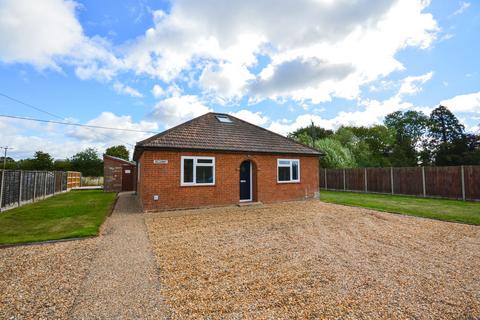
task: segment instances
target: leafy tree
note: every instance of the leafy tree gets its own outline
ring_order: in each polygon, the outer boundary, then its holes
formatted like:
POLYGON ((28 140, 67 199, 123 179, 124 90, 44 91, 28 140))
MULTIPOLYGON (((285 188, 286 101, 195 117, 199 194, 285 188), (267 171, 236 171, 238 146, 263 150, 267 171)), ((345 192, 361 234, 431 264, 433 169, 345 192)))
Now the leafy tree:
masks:
POLYGON ((323 138, 325 139, 315 140, 315 148, 320 150, 325 154, 321 159, 321 166, 325 168, 345 168, 356 167, 356 163, 354 158, 350 150, 346 147, 342 145, 340 141, 330 138, 323 138))
POLYGON ((468 152, 467 140, 466 138, 464 125, 460 123, 457 117, 444 106, 440 106, 433 110, 430 116, 429 131, 429 148, 432 154, 435 165, 457 165, 462 164, 464 153, 468 152))
MULTIPOLYGON (((7 156, 6 158, 5 165, 5 169, 9 170, 13 170, 17 169, 17 164, 13 158, 7 156)), ((3 156, 1 157, 0 158, 0 169, 3 169, 4 163, 4 161, 5 157, 3 156)))
POLYGON ((52 170, 53 168, 53 157, 49 154, 45 152, 41 151, 36 151, 34 157, 32 160, 33 166, 35 170, 52 170))
POLYGON ((363 167, 376 167, 391 166, 390 159, 389 159, 395 140, 395 130, 382 125, 377 125, 370 127, 354 127, 352 126, 339 128, 332 138, 336 139, 349 148, 353 154, 358 166, 363 167))
POLYGON ((33 158, 29 158, 20 160, 17 163, 17 168, 23 170, 52 170, 53 168, 53 159, 51 155, 45 152, 41 151, 36 151, 33 158))
POLYGON ((333 130, 328 130, 321 127, 317 126, 313 123, 309 126, 300 128, 291 133, 287 136, 307 145, 314 145, 314 141, 317 140, 326 138, 333 134, 333 130))
POLYGON ((61 171, 71 171, 72 169, 72 165, 70 160, 68 159, 58 159, 54 161, 54 170, 61 171))
POLYGON ((442 144, 451 143, 457 140, 462 140, 465 135, 465 128, 463 124, 461 124, 457 117, 445 107, 441 105, 435 109, 431 112, 430 119, 429 135, 432 140, 432 143, 439 145, 442 144))
POLYGON ((393 146, 390 158, 393 166, 414 166, 418 165, 419 161, 425 161, 426 155, 422 153, 422 148, 425 143, 426 139, 425 139, 429 124, 429 120, 427 116, 421 112, 413 111, 398 111, 390 114, 385 117, 384 123, 387 127, 395 130, 395 142, 393 146))
POLYGON ((92 148, 88 148, 74 155, 71 159, 71 163, 73 171, 80 171, 83 176, 103 176, 103 161, 100 159, 96 150, 92 148))
POLYGON ((129 160, 129 152, 127 148, 123 145, 116 145, 118 146, 114 146, 107 148, 105 154, 116 157, 121 158, 127 160, 129 160))

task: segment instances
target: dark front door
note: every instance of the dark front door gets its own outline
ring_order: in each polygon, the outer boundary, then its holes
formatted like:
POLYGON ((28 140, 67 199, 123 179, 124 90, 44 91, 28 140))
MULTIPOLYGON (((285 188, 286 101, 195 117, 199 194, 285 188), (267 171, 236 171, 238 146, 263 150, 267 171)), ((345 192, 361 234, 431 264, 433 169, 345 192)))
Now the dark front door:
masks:
POLYGON ((133 167, 122 167, 122 191, 133 191, 133 186, 134 172, 133 167))
POLYGON ((240 201, 250 201, 252 200, 251 193, 251 162, 249 161, 243 161, 240 167, 240 201))

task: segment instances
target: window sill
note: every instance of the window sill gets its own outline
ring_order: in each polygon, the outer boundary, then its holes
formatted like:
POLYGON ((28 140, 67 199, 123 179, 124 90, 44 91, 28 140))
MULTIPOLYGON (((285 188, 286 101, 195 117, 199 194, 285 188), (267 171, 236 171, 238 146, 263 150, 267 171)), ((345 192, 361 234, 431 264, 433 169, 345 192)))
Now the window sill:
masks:
POLYGON ((277 181, 277 184, 299 184, 301 183, 300 179, 299 181, 277 181))
POLYGON ((215 186, 214 182, 213 184, 182 184, 179 186, 184 187, 210 187, 215 186))

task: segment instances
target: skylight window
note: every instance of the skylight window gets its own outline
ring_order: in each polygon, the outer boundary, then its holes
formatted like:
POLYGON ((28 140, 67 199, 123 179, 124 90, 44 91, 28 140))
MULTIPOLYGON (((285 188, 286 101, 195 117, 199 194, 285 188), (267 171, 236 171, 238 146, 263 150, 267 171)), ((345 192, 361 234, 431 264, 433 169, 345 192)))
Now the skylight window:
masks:
POLYGON ((218 121, 222 122, 223 123, 230 123, 234 122, 227 116, 223 115, 217 115, 216 117, 218 121))

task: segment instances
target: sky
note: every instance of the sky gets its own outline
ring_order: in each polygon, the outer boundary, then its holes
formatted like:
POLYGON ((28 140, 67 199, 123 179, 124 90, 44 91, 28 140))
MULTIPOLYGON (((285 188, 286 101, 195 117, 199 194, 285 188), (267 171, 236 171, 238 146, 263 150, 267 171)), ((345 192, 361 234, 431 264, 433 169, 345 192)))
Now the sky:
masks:
POLYGON ((311 122, 330 130, 343 125, 372 125, 380 123, 392 111, 413 109, 427 113, 440 104, 445 105, 463 121, 468 132, 478 132, 480 120, 480 1, 422 0, 244 0, 240 1, 196 0, 151 1, 145 0, 76 0, 0 0, 0 115, 4 115, 135 130, 125 131, 86 128, 0 117, 0 146, 10 146, 9 155, 17 159, 31 157, 36 150, 46 151, 56 158, 67 158, 87 147, 94 147, 101 155, 108 146, 124 144, 131 150, 136 142, 209 111, 228 113, 284 135, 311 122))

